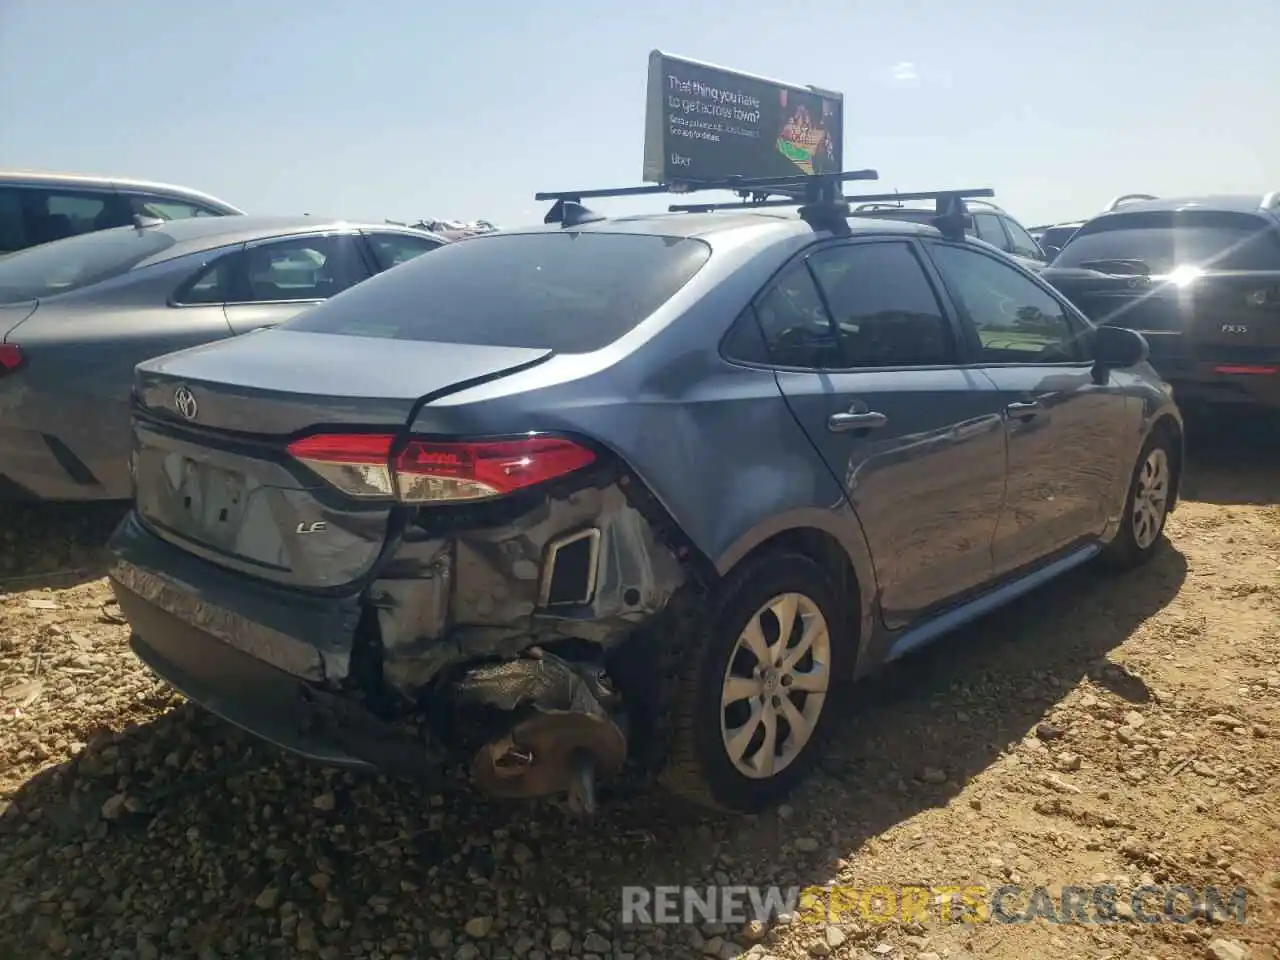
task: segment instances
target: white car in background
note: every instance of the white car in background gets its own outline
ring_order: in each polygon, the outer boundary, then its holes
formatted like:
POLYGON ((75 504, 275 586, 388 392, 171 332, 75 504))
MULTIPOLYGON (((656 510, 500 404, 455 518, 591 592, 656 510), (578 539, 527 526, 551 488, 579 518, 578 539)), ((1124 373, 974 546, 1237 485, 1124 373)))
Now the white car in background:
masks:
POLYGON ((76 235, 133 224, 138 217, 148 221, 167 221, 197 217, 241 215, 245 212, 215 197, 184 187, 138 180, 38 172, 0 172, 0 256, 30 247, 76 235))

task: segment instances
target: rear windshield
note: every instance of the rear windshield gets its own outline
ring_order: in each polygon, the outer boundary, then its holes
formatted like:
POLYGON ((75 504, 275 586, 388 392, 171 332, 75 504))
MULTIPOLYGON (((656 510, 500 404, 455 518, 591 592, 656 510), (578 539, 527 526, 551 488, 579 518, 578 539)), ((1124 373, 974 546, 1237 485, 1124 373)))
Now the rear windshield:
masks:
POLYGON ((0 258, 0 302, 14 302, 48 297, 78 289, 124 274, 141 262, 173 245, 174 239, 157 231, 122 227, 85 234, 35 246, 0 258))
POLYGON ((1103 216, 1088 223, 1074 236, 1054 262, 1055 267, 1091 267, 1091 261, 1140 260, 1152 274, 1164 274, 1184 265, 1223 270, 1280 270, 1280 234, 1276 225, 1268 219, 1250 214, 1199 210, 1195 211, 1149 211, 1103 216))
POLYGON ((1052 227, 1044 231, 1040 239, 1041 246, 1046 244, 1056 246, 1061 246, 1080 228, 1073 226, 1069 227, 1052 227))
POLYGON ((552 349, 559 353, 583 353, 601 349, 629 332, 683 287, 707 261, 711 249, 700 240, 644 235, 568 231, 561 233, 486 235, 449 244, 352 288, 280 326, 292 330, 397 339, 552 349))

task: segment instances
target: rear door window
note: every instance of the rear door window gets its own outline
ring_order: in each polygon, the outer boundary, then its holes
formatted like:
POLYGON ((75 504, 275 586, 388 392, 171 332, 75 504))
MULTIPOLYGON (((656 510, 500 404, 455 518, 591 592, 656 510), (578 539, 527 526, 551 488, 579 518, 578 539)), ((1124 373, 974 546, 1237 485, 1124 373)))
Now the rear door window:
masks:
POLYGON ((955 344, 950 322, 943 313, 930 282, 911 245, 904 242, 870 242, 833 247, 813 254, 808 261, 829 305, 840 338, 845 367, 872 367, 942 365, 956 363, 955 344))
POLYGON ((342 298, 309 311, 279 328, 370 337, 549 349, 569 354, 597 351, 628 333, 680 290, 710 258, 710 247, 698 239, 574 230, 570 231, 483 235, 451 243, 359 285, 342 298))
MULTIPOLYGON (((755 302, 755 315, 763 334, 767 357, 774 366, 805 369, 840 368, 843 364, 838 335, 823 302, 812 273, 804 261, 799 261, 785 270, 755 302)), ((738 358, 750 360, 749 355, 738 358)))
POLYGON ((433 250, 442 245, 437 240, 407 234, 371 232, 366 235, 373 250, 379 271, 383 271, 415 258, 423 253, 433 250))
POLYGON ((1116 261, 1134 261, 1134 265, 1125 267, 1126 273, 1135 269, 1155 275, 1165 274, 1184 266, 1223 270, 1270 271, 1280 270, 1280 225, 1259 215, 1226 211, 1183 210, 1179 211, 1146 211, 1106 215, 1090 221, 1077 232, 1055 260, 1055 268, 1096 268, 1108 272, 1116 261))
POLYGON ((275 302, 325 300, 371 276, 351 234, 277 240, 250 246, 236 261, 237 268, 243 271, 241 302, 275 302))
POLYGON ((127 204, 113 191, 103 191, 54 188, 23 188, 21 192, 29 240, 34 243, 43 243, 128 224, 130 220, 127 204))
POLYGON ((0 255, 22 249, 29 245, 20 196, 17 189, 0 187, 0 255))

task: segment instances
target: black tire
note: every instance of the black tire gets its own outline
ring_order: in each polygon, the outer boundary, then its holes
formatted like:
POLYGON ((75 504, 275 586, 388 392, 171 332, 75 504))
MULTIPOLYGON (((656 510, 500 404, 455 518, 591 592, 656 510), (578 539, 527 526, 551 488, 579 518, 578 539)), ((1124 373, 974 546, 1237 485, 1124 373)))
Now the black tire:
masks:
POLYGON ((1142 448, 1133 470, 1120 529, 1104 551, 1103 558, 1105 563, 1115 569, 1133 569, 1146 563, 1155 555, 1165 542, 1164 530, 1175 482, 1178 465, 1176 458, 1176 446, 1170 430, 1157 426, 1142 448), (1165 466, 1165 493, 1154 536, 1139 537, 1135 523, 1135 516, 1144 495, 1144 474, 1152 457, 1161 455, 1165 466))
POLYGON ((673 704, 673 740, 659 782, 670 791, 701 806, 733 812, 751 813, 779 802, 803 779, 823 753, 834 721, 836 684, 849 676, 848 658, 855 646, 848 634, 848 618, 830 576, 817 562, 802 554, 782 550, 755 558, 731 574, 718 593, 708 620, 709 628, 700 643, 689 645, 688 659, 681 669, 673 704), (751 619, 774 598, 787 593, 801 594, 810 600, 826 621, 829 638, 830 684, 808 741, 783 769, 768 778, 752 778, 737 770, 727 752, 721 730, 722 709, 721 700, 726 670, 741 635, 751 619))

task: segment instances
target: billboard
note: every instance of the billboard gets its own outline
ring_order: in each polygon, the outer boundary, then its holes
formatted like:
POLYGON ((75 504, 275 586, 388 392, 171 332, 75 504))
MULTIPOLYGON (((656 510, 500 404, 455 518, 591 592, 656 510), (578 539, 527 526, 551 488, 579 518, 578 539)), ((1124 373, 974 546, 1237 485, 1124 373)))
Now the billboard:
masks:
POLYGON ((732 177, 781 177, 842 171, 843 120, 843 94, 794 85, 727 70, 654 50, 650 53, 643 180, 656 183, 696 183, 732 177))

